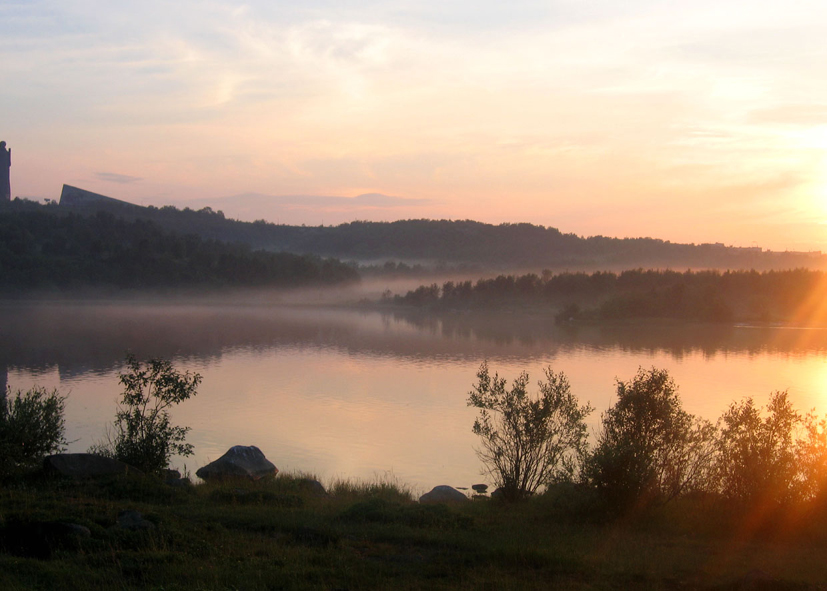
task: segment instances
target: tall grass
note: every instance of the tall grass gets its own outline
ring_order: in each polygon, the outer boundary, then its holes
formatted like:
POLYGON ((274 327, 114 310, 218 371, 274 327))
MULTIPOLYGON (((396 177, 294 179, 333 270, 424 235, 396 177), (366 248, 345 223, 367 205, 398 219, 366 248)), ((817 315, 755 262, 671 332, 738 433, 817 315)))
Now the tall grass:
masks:
POLYGON ((381 475, 376 475, 372 480, 362 481, 349 478, 337 478, 332 481, 328 489, 331 497, 344 501, 354 501, 369 498, 378 498, 386 501, 407 503, 415 501, 418 497, 414 488, 407 484, 401 482, 393 473, 387 472, 381 475))

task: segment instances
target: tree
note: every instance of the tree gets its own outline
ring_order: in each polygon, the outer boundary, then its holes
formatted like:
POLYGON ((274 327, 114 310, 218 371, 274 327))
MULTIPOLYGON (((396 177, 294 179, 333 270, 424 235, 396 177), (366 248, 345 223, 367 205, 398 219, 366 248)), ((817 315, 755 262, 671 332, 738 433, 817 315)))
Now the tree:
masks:
POLYGON ((147 472, 158 472, 168 466, 171 455, 187 456, 193 454, 193 445, 184 442, 190 428, 171 425, 168 409, 195 395, 196 389, 202 378, 200 374, 182 373, 174 369, 170 361, 163 359, 151 359, 141 364, 131 353, 126 360, 127 372, 120 374, 119 382, 125 387, 116 416, 114 437, 108 444, 95 446, 90 451, 102 452, 147 472))
POLYGON ((545 369, 546 381, 538 382, 540 390, 539 397, 531 397, 527 391, 529 376, 524 372, 515 380, 510 391, 506 387, 506 380, 496 375, 490 376, 487 363, 483 363, 477 374, 478 382, 469 394, 468 405, 478 408, 480 412, 473 426, 473 432, 482 438, 482 447, 476 451, 497 486, 502 488, 505 498, 509 500, 524 498, 552 481, 572 479, 586 450, 587 433, 585 419, 593 409, 587 404, 581 407, 570 390, 569 382, 563 373, 555 373, 549 368, 545 369))
POLYGON ((796 463, 799 468, 800 494, 803 499, 812 499, 823 495, 827 488, 827 417, 819 418, 812 412, 806 415, 803 419, 805 434, 798 439, 796 446, 796 463))
POLYGON ((635 505, 645 505, 655 502, 666 502, 687 491, 705 487, 714 455, 715 427, 708 422, 697 418, 683 410, 675 383, 666 370, 653 369, 646 371, 641 368, 630 382, 617 381, 618 400, 615 405, 604 413, 595 451, 587 462, 586 477, 615 509, 625 509, 635 505))
POLYGON ((10 389, 0 393, 0 476, 7 477, 24 470, 36 467, 45 456, 61 451, 66 443, 64 409, 65 397, 58 394, 57 390, 49 391, 44 388, 35 386, 26 392, 17 391, 12 398, 10 389))
MULTIPOLYGON (((801 495, 798 489, 799 459, 806 460, 801 468, 814 467, 818 464, 818 457, 811 457, 812 462, 806 462, 807 457, 796 453, 799 449, 803 454, 807 448, 797 446, 796 431, 802 422, 802 417, 792 406, 786 391, 772 393, 765 414, 750 397, 740 403, 732 403, 722 417, 718 448, 717 476, 721 492, 726 496, 744 501, 767 501, 782 502, 796 499, 801 495)), ((809 427, 814 430, 809 433, 813 447, 810 451, 814 453, 818 451, 817 441, 819 437, 818 426, 811 423, 809 427)))

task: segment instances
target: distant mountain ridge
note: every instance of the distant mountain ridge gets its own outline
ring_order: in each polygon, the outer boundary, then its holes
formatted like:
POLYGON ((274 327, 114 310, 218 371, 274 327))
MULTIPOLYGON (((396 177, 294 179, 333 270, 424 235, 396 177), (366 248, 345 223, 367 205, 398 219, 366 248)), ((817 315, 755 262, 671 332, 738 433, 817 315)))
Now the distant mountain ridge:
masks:
POLYGON ((722 244, 680 244, 653 238, 613 238, 598 236, 585 238, 550 227, 525 223, 507 223, 495 225, 469 220, 439 220, 417 219, 389 222, 356 221, 335 226, 294 226, 269 223, 264 221, 244 222, 225 218, 224 214, 207 207, 197 211, 172 207, 143 207, 112 200, 84 200, 83 207, 61 202, 60 210, 69 210, 87 214, 103 209, 128 219, 149 219, 169 231, 198 235, 204 238, 243 243, 255 249, 332 257, 363 262, 400 260, 431 264, 467 264, 498 269, 627 267, 718 268, 750 268, 761 269, 802 267, 821 268, 827 266, 827 257, 819 253, 786 253, 763 251, 759 248, 728 247, 722 244))

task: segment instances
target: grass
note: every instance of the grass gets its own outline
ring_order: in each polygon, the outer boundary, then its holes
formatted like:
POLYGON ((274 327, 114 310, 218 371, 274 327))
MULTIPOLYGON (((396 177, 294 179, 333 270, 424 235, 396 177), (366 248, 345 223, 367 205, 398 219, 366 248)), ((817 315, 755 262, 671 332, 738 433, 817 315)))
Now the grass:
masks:
POLYGON ((4 532, 40 523, 69 522, 88 527, 91 537, 51 543, 45 556, 8 547, 0 555, 0 589, 153 589, 157 590, 314 589, 507 589, 710 589, 817 589, 827 578, 827 517, 818 507, 790 528, 779 518, 752 528, 749 514, 707 499, 687 499, 635 518, 607 520, 588 508, 594 503, 575 489, 556 491, 517 505, 504 505, 485 499, 454 506, 417 504, 410 489, 388 478, 365 483, 341 480, 331 484, 326 495, 309 484, 310 476, 296 473, 264 482, 239 482, 172 488, 150 478, 121 478, 95 482, 37 481, 0 488, 0 516, 4 532), (119 512, 137 510, 155 527, 133 531, 116 527, 119 512))

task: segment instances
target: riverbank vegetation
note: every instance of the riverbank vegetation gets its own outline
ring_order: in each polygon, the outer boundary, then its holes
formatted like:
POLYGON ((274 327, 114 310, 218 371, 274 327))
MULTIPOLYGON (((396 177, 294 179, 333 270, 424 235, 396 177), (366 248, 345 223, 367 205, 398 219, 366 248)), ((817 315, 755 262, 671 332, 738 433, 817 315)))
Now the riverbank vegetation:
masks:
MULTIPOLYGON (((518 377, 513 388, 483 366, 468 401, 491 415, 480 435, 498 441, 496 415, 506 414, 512 428, 508 442, 525 452, 538 445, 541 457, 553 457, 543 485, 521 495, 472 495, 463 503, 435 505, 416 503, 414 490, 389 479, 364 482, 338 479, 322 490, 311 474, 284 474, 256 482, 244 481, 165 484, 158 475, 129 474, 82 481, 62 479, 37 471, 17 472, 0 486, 0 586, 4 589, 392 589, 818 589, 827 576, 823 553, 827 548, 827 426, 825 419, 793 410, 784 392, 773 394, 765 409, 749 399, 732 404, 715 426, 683 412, 676 385, 664 370, 640 370, 630 381, 618 381, 616 404, 604 413, 593 450, 584 449, 582 420, 589 410, 574 398, 562 373, 547 372, 537 403, 528 393, 528 375, 518 377), (561 423, 571 436, 561 445, 544 445, 544 440, 558 441, 561 423), (545 421, 552 409, 569 409, 556 420, 545 421)), ((51 399, 37 399, 45 409, 51 399)))
POLYGON ((750 321, 767 322, 793 322, 805 324, 823 324, 827 322, 827 307, 821 304, 827 300, 827 273, 804 269, 781 271, 691 271, 649 270, 637 269, 620 272, 570 273, 550 273, 500 276, 470 281, 423 285, 402 295, 385 292, 381 304, 441 312, 468 310, 529 310, 551 312, 562 323, 588 323, 653 318, 713 322, 750 321))
POLYGON ((169 409, 195 395, 202 377, 199 373, 180 372, 174 368, 169 360, 158 358, 140 362, 130 353, 126 359, 127 371, 119 374, 119 381, 124 388, 114 423, 114 430, 103 440, 90 448, 89 452, 112 458, 137 468, 146 473, 158 474, 168 468, 171 456, 187 457, 193 454, 193 446, 185 441, 190 428, 171 424, 169 409))
POLYGON ((478 382, 469 393, 468 404, 480 410, 472 430, 482 439, 478 454, 505 500, 529 498, 542 485, 550 489, 561 483, 577 486, 583 493, 594 496, 591 511, 614 517, 695 496, 732 502, 760 511, 795 511, 811 503, 827 503, 827 419, 812 412, 804 414, 793 408, 786 392, 773 392, 765 409, 757 406, 752 398, 732 403, 716 423, 683 411, 677 385, 665 370, 640 368, 633 379, 616 381, 616 403, 604 412, 591 450, 586 441, 585 419, 591 409, 588 403, 582 406, 571 392, 565 374, 546 369, 546 381, 539 381, 539 395, 528 394, 529 374, 522 373, 509 389, 498 374, 491 375, 485 362, 477 374, 478 382))

